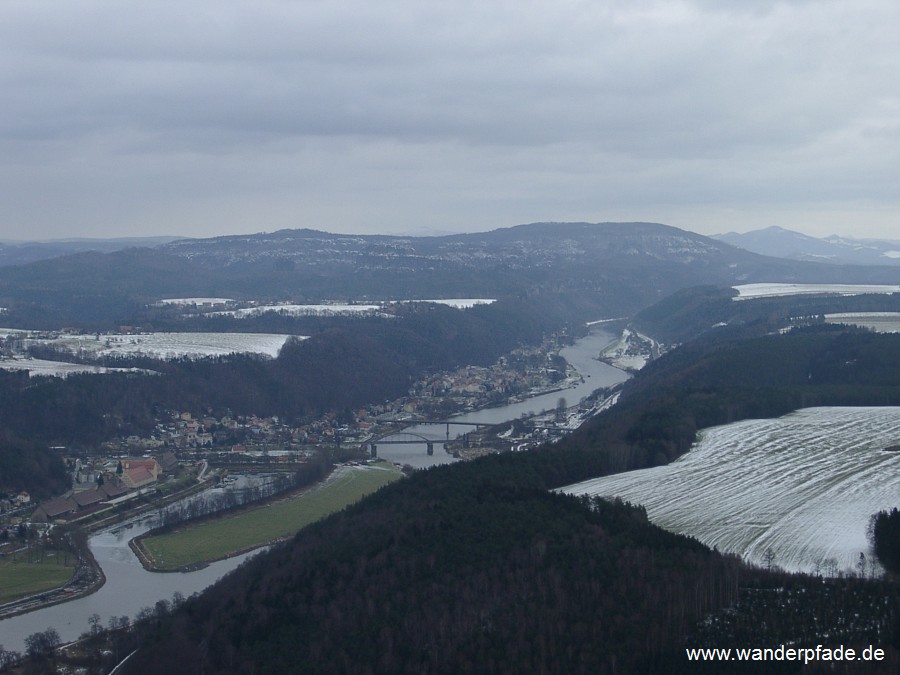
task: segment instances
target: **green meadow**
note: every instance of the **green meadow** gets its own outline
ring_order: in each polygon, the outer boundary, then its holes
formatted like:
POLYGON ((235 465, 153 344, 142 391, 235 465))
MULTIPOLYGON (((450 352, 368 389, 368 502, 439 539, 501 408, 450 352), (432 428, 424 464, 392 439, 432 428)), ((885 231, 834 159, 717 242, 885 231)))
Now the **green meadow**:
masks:
POLYGON ((65 584, 71 577, 74 571, 74 556, 69 556, 67 565, 62 552, 47 551, 42 562, 30 562, 22 557, 6 556, 0 560, 0 604, 30 595, 57 588, 65 584))
POLYGON ((349 467, 340 469, 323 483, 283 499, 192 525, 188 524, 172 532, 140 538, 139 545, 154 569, 162 571, 175 570, 187 566, 224 558, 294 534, 303 527, 339 510, 401 477, 401 471, 392 465, 382 462, 370 467, 349 467))

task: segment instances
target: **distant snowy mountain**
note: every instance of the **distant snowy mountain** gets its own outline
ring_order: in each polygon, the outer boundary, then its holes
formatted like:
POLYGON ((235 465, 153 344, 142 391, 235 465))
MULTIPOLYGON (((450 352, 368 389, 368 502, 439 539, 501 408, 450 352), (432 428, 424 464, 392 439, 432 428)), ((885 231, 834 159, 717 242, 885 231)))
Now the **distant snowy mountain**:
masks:
POLYGON ((796 260, 826 262, 837 264, 876 265, 900 265, 900 241, 869 239, 856 239, 834 235, 824 238, 817 238, 779 227, 775 226, 745 233, 730 232, 726 234, 714 235, 712 238, 749 251, 764 255, 796 260))

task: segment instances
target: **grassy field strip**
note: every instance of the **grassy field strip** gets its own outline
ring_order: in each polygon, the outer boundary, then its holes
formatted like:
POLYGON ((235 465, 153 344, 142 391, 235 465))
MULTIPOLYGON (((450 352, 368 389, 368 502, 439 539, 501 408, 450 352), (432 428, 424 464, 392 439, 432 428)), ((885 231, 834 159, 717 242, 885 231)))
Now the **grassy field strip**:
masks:
POLYGON ((51 556, 47 556, 43 562, 29 562, 20 560, 14 561, 10 557, 0 560, 0 604, 30 595, 53 589, 63 585, 70 579, 74 571, 74 562, 67 565, 62 563, 62 553, 51 556))
POLYGON ((386 463, 371 467, 338 467, 324 483, 285 499, 254 508, 182 528, 166 534, 147 537, 141 540, 141 546, 157 570, 174 570, 190 565, 224 558, 293 534, 303 527, 337 511, 401 477, 400 470, 386 463))

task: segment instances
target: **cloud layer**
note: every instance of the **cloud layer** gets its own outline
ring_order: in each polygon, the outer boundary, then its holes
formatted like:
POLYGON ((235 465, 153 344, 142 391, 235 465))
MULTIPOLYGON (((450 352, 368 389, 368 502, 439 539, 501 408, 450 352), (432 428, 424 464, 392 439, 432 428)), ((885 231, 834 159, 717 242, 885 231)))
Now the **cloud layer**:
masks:
POLYGON ((166 234, 204 235, 309 226, 334 231, 480 230, 534 220, 656 220, 704 232, 782 225, 811 232, 894 237, 900 208, 900 92, 898 86, 900 5, 891 0, 844 2, 719 2, 705 1, 515 2, 309 1, 129 3, 83 0, 64 3, 11 0, 0 4, 0 180, 0 238, 166 234))

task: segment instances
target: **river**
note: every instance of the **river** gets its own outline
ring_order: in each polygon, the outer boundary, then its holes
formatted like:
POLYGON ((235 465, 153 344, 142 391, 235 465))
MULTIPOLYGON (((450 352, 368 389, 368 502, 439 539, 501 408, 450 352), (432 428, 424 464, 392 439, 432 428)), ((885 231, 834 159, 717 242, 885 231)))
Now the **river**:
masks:
MULTIPOLYGON (((158 518, 155 513, 140 516, 99 532, 89 538, 89 546, 106 577, 106 582, 96 593, 70 601, 0 621, 0 645, 7 649, 24 652, 25 638, 32 634, 51 627, 56 629, 64 643, 74 640, 89 629, 88 618, 95 613, 101 617, 104 626, 111 616, 127 616, 132 619, 142 608, 153 605, 160 599, 170 600, 176 591, 186 597, 204 589, 235 568, 254 552, 215 562, 202 569, 187 573, 153 573, 145 570, 128 545, 130 540, 156 526, 158 518)), ((188 501, 202 498, 202 493, 182 500, 188 501)))
MULTIPOLYGON (((0 621, 0 645, 8 649, 24 652, 25 637, 49 627, 55 628, 64 642, 72 641, 89 629, 88 618, 96 612, 106 626, 110 617, 128 615, 131 619, 144 607, 152 606, 160 599, 170 600, 176 591, 187 597, 208 587, 255 552, 216 562, 203 569, 188 573, 155 573, 146 571, 128 546, 128 541, 154 526, 155 517, 145 516, 97 533, 89 539, 90 548, 106 576, 106 583, 98 592, 82 598, 0 621)), ((561 397, 572 405, 595 390, 620 383, 628 378, 628 374, 597 360, 598 353, 618 337, 595 326, 588 335, 560 351, 561 356, 583 376, 583 382, 576 387, 541 395, 522 402, 456 416, 455 421, 500 423, 528 414, 554 409, 561 397)), ((425 443, 406 445, 380 445, 377 452, 382 459, 422 468, 455 460, 437 443, 433 456, 428 456, 425 443)), ((418 425, 405 430, 431 438, 445 438, 446 425, 418 425)))
MULTIPOLYGON (((560 351, 560 355, 583 377, 583 381, 575 387, 540 395, 518 403, 466 413, 452 418, 458 422, 482 422, 496 424, 519 418, 522 414, 531 415, 547 410, 554 410, 560 398, 565 398, 570 407, 598 389, 612 386, 625 381, 630 376, 625 372, 598 360, 599 353, 619 337, 598 326, 593 326, 589 334, 560 351)), ((423 444, 399 444, 381 443, 377 449, 378 456, 387 461, 423 468, 456 461, 451 455, 444 451, 442 444, 434 443, 434 455, 427 455, 427 445, 423 444)), ((405 434, 415 434, 434 439, 446 439, 447 425, 421 424, 405 428, 405 434)), ((450 426, 451 438, 470 429, 450 426)))

